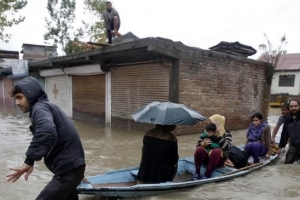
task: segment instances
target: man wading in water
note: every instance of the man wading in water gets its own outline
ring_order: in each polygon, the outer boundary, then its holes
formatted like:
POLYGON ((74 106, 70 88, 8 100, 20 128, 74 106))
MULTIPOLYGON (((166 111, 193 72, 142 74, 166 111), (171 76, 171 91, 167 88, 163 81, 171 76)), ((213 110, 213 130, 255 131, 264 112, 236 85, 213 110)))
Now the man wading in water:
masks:
POLYGON ((285 164, 291 164, 300 159, 300 118, 299 101, 297 100, 290 100, 289 105, 290 115, 288 115, 284 123, 284 124, 281 135, 280 141, 279 148, 276 153, 280 154, 281 153, 281 149, 285 147, 289 139, 290 139, 290 144, 289 149, 286 155, 286 159, 285 164))
POLYGON ((78 200, 77 187, 83 178, 84 177, 85 165, 84 151, 78 134, 73 124, 66 114, 57 106, 49 102, 46 94, 36 79, 32 77, 28 77, 18 82, 11 92, 11 96, 15 98, 15 104, 25 113, 30 112, 31 123, 30 130, 34 135, 26 153, 26 158, 22 166, 14 168, 10 168, 13 172, 6 176, 8 181, 16 182, 24 173, 26 181, 33 170, 34 162, 42 159, 43 157, 46 166, 54 175, 52 179, 45 187, 35 200, 78 200))

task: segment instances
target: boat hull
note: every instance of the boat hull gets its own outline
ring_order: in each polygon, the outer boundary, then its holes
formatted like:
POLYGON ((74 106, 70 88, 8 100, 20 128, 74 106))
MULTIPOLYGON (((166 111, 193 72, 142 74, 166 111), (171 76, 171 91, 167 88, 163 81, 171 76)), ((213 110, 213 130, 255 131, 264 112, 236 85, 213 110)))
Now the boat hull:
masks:
MULTIPOLYGON (((138 167, 122 169, 111 171, 101 175, 88 177, 88 179, 92 184, 82 183, 77 187, 79 194, 95 195, 103 197, 132 198, 146 196, 153 196, 175 191, 177 192, 181 189, 198 186, 204 184, 222 181, 245 175, 254 171, 262 168, 272 162, 278 157, 276 155, 262 161, 262 163, 246 169, 244 170, 240 170, 230 167, 224 167, 218 168, 212 172, 212 178, 201 180, 191 181, 191 176, 195 171, 195 167, 193 157, 183 158, 178 161, 178 169, 177 174, 173 182, 169 182, 157 184, 136 184, 137 178, 138 167)), ((205 172, 205 167, 201 167, 201 172, 202 176, 205 172)))

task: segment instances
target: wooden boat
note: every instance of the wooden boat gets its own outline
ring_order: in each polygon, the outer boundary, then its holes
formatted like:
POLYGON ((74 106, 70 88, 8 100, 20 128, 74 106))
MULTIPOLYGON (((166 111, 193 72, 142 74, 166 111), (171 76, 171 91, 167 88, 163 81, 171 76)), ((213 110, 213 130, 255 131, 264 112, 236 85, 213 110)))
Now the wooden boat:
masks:
MULTIPOLYGON (((183 158, 178 161, 178 169, 177 174, 173 181, 174 182, 168 182, 156 184, 136 184, 137 179, 138 167, 128 168, 111 171, 100 175, 87 177, 91 184, 85 183, 82 182, 77 188, 79 194, 83 194, 94 195, 102 197, 131 198, 145 196, 153 196, 169 192, 179 191, 179 189, 198 186, 204 184, 222 181, 245 175, 263 167, 274 161, 277 157, 277 154, 266 159, 262 159, 260 163, 254 164, 240 169, 236 169, 232 167, 224 166, 213 171, 211 178, 201 180, 191 181, 191 177, 195 170, 194 160, 193 157, 183 158)), ((201 174, 205 174, 205 165, 201 169, 201 174)))

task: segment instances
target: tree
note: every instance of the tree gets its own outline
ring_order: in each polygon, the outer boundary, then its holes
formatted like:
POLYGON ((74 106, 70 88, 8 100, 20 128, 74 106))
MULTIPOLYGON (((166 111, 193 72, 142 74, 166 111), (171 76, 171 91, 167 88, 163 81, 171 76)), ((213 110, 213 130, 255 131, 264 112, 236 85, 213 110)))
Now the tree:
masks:
POLYGON ((10 34, 4 33, 4 29, 8 27, 11 27, 20 23, 24 21, 25 19, 25 17, 24 16, 20 16, 16 17, 15 15, 16 13, 27 5, 27 0, 0 0, 0 40, 6 42, 8 42, 11 36, 10 34))
POLYGON ((263 55, 262 61, 264 61, 272 64, 272 67, 266 70, 266 77, 268 81, 268 82, 270 85, 273 77, 274 71, 278 63, 280 57, 282 53, 282 49, 287 43, 285 34, 281 37, 280 41, 280 45, 276 46, 278 47, 274 49, 274 48, 265 32, 264 34, 267 44, 263 43, 259 45, 259 49, 263 51, 264 52, 263 55))
POLYGON ((86 12, 88 15, 93 16, 93 19, 98 19, 93 23, 90 19, 90 23, 83 21, 82 22, 84 26, 83 30, 87 30, 83 32, 89 39, 89 41, 98 42, 104 42, 106 37, 105 36, 105 32, 106 30, 102 14, 106 7, 106 0, 84 0, 85 8, 86 12))
POLYGON ((48 31, 45 35, 44 33, 44 38, 46 41, 51 40, 53 40, 54 44, 55 45, 60 44, 62 49, 62 51, 64 51, 66 45, 70 39, 70 33, 73 27, 72 25, 74 21, 75 17, 75 12, 76 4, 75 0, 60 0, 60 7, 59 4, 59 0, 48 0, 47 8, 50 15, 50 19, 49 21, 46 17, 46 26, 48 30, 48 31))
POLYGON ((79 41, 77 38, 74 38, 74 40, 69 40, 66 45, 64 50, 66 54, 74 53, 79 52, 90 50, 92 49, 92 45, 88 44, 84 42, 79 41))
POLYGON ((84 0, 85 9, 84 7, 85 12, 83 12, 89 16, 89 22, 82 20, 83 26, 82 28, 77 29, 72 40, 69 40, 67 44, 64 49, 65 53, 68 54, 77 52, 86 51, 91 49, 92 45, 88 45, 83 42, 79 41, 88 38, 89 41, 96 42, 104 42, 106 38, 106 34, 105 33, 106 29, 103 18, 102 13, 106 7, 106 0, 84 0), (96 21, 93 20, 96 19, 96 21))
POLYGON ((280 57, 282 53, 282 49, 286 44, 287 43, 285 35, 282 36, 280 40, 280 45, 276 48, 274 49, 272 44, 269 39, 267 35, 264 32, 265 39, 266 37, 267 44, 263 43, 259 45, 259 49, 263 51, 264 52, 263 57, 264 55, 264 61, 274 64, 273 65, 275 68, 277 64, 280 57))

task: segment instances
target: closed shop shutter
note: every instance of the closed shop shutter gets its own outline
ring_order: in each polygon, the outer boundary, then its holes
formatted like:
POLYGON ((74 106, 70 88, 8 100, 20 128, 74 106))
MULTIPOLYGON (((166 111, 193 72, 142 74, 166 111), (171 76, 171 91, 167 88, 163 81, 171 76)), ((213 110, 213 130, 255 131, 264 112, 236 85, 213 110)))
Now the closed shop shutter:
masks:
POLYGON ((59 106, 70 118, 71 116, 71 109, 70 102, 71 104, 70 93, 69 76, 67 75, 61 75, 63 76, 58 76, 46 77, 45 80, 45 89, 48 96, 50 102, 55 104, 59 106))
POLYGON ((91 121, 96 121, 101 123, 105 123, 105 73, 100 75, 80 76, 72 76, 72 81, 73 103, 73 118, 86 120, 91 121))
POLYGON ((133 112, 140 107, 145 105, 153 101, 168 101, 169 93, 169 78, 170 68, 164 65, 160 64, 143 64, 145 65, 140 65, 117 67, 111 69, 112 89, 111 88, 112 98, 112 125, 139 129, 144 130, 154 126, 140 123, 136 123, 129 117, 133 112))
POLYGON ((12 91, 14 84, 13 86, 13 81, 12 79, 4 78, 0 80, 1 87, 0 90, 0 104, 5 105, 14 105, 14 99, 10 97, 10 92, 12 91))

